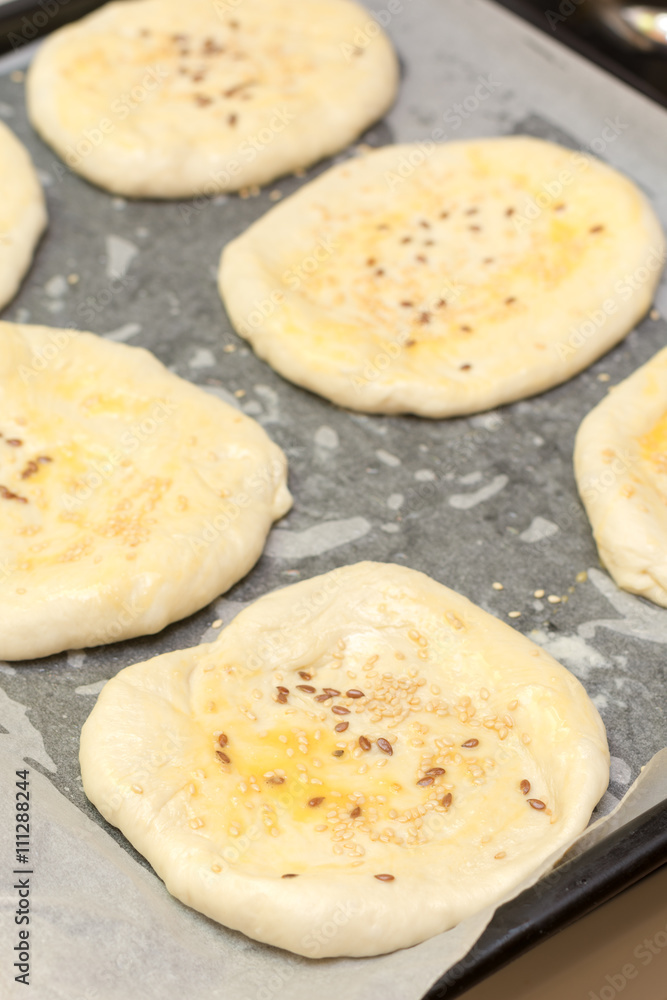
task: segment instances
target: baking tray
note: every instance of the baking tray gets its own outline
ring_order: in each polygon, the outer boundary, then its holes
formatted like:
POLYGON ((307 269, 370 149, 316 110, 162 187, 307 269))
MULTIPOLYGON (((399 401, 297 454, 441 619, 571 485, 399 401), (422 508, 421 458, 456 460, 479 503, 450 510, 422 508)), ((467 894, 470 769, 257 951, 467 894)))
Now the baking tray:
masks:
MULTIPOLYGON (((270 590, 360 559, 394 562, 424 571, 506 621, 509 610, 522 612, 511 624, 543 645, 582 679, 606 722, 612 756, 612 781, 598 812, 608 812, 653 754, 667 743, 664 694, 667 612, 617 590, 599 566, 588 523, 576 493, 571 461, 574 436, 581 419, 608 391, 666 343, 664 320, 647 317, 623 343, 587 371, 549 393, 484 414, 445 421, 361 415, 342 410, 280 379, 234 335, 218 297, 215 280, 220 249, 272 206, 271 190, 286 196, 330 164, 321 164, 302 179, 284 178, 254 198, 232 196, 167 203, 115 199, 71 174, 27 125, 15 52, 9 75, 0 78, 0 115, 30 148, 49 198, 50 226, 19 296, 3 313, 4 319, 89 329, 121 342, 148 347, 172 370, 224 398, 258 420, 288 455, 295 507, 272 533, 265 553, 249 575, 212 606, 154 636, 85 651, 74 651, 26 665, 0 665, 0 739, 48 780, 67 802, 118 843, 134 866, 148 865, 95 811, 81 791, 77 752, 79 732, 104 681, 132 662, 213 638, 212 620, 228 621, 241 607, 270 590), (556 606, 532 596, 538 588, 563 598, 556 606)), ((444 124, 448 139, 524 132, 595 152, 631 176, 646 191, 666 227, 667 112, 486 0, 402 0, 395 14, 380 0, 374 7, 402 56, 403 80, 396 108, 362 138, 369 145, 425 139, 444 124)), ((538 912, 516 927, 522 900, 500 911, 460 978, 447 994, 498 966, 541 933, 538 912)), ((637 852, 615 860, 616 881, 603 878, 599 854, 588 860, 597 876, 587 897, 578 895, 573 909, 561 910, 556 894, 539 896, 551 931, 655 865, 655 855, 638 841, 637 852)), ((665 282, 655 297, 658 309, 667 308, 665 282)), ((664 826, 655 834, 666 857, 664 826)), ((434 983, 415 976, 423 994, 434 983)), ((99 952, 100 977, 108 958, 99 952)))
POLYGON ((12 0, 0 4, 0 53, 19 50, 37 39, 63 25, 79 18, 101 5, 102 0, 12 0))

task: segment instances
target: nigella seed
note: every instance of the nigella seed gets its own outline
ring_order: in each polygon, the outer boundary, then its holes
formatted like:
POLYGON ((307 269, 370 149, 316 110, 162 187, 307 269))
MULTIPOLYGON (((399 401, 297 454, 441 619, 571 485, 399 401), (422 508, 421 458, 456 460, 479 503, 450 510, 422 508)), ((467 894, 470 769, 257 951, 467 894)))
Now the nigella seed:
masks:
POLYGON ((391 745, 387 739, 381 737, 376 740, 378 746, 380 750, 389 755, 393 755, 393 749, 391 745))
POLYGON ((434 767, 429 769, 424 773, 428 776, 439 776, 445 774, 445 769, 440 767, 434 767))
POLYGON ((546 804, 541 800, 532 798, 528 800, 528 804, 534 809, 539 810, 543 810, 546 808, 546 804))
POLYGON ((361 808, 359 806, 355 806, 350 813, 350 818, 355 819, 360 816, 361 812, 361 808))
POLYGON ((332 712, 338 715, 342 715, 349 714, 349 710, 343 706, 337 705, 332 706, 332 712))
POLYGON ((431 776, 427 776, 417 781, 417 785, 427 787, 433 784, 435 779, 431 776))
POLYGON ((520 783, 520 789, 523 794, 527 795, 531 788, 531 784, 527 779, 523 779, 520 783))
POLYGON ((445 810, 449 809, 452 803, 453 799, 452 793, 448 792, 442 799, 440 803, 445 810))
POLYGON ((359 737, 359 745, 362 750, 367 751, 371 750, 371 744, 370 740, 363 735, 359 737))
POLYGON ((349 724, 350 723, 346 721, 338 723, 335 727, 334 726, 336 732, 343 732, 348 729, 349 724))
POLYGON ((324 796, 318 797, 313 798, 308 801, 308 807, 316 807, 320 805, 324 800, 324 796))
POLYGON ((298 873, 287 873, 280 876, 283 878, 291 878, 298 877, 298 873))
POLYGON ((377 880, 388 882, 393 881, 395 877, 393 875, 386 873, 381 873, 374 876, 377 880))
POLYGON ((216 757, 223 763, 227 764, 231 763, 230 757, 225 753, 221 751, 216 751, 216 757))
POLYGON ((228 738, 226 734, 222 733, 221 733, 218 738, 218 742, 220 746, 221 747, 222 747, 226 746, 228 742, 228 738))
POLYGON ((306 693, 314 693, 317 689, 309 685, 301 684, 303 685, 296 685, 296 689, 306 693))
POLYGON ((309 672, 305 671, 298 671, 299 675, 302 679, 307 681, 312 679, 312 675, 309 672))
POLYGON ((346 692, 346 696, 353 699, 357 699, 363 697, 364 697, 364 693, 357 689, 350 689, 346 692))
POLYGON ((462 748, 473 748, 479 745, 479 740, 474 738, 468 740, 461 744, 462 748))

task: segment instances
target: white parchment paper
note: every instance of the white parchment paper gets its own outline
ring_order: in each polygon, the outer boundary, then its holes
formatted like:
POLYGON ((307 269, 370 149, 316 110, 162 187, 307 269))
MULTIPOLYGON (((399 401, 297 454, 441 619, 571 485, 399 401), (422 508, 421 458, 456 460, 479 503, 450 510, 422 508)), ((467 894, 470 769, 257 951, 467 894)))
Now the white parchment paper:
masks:
MULTIPOLYGON (((493 916, 496 907, 490 907, 452 929, 417 946, 377 958, 310 960, 258 943, 218 925, 173 899, 158 879, 121 848, 102 828, 85 816, 40 773, 32 767, 30 778, 32 819, 30 940, 33 951, 30 997, 40 1000, 182 1000, 339 1000, 343 996, 348 1000, 418 1000, 435 980, 467 955, 493 916)), ((579 840, 587 848, 667 796, 667 748, 653 758, 613 813, 591 825, 579 840)), ((0 752, 0 830, 9 831, 12 825, 16 756, 0 752)), ((15 982, 4 954, 0 969, 0 995, 5 1000, 16 1000, 28 994, 24 986, 15 982)), ((0 903, 3 928, 11 928, 17 897, 5 867, 0 903)), ((552 857, 506 899, 532 884, 559 859, 552 857)), ((335 923, 312 930, 323 935, 335 934, 335 923)), ((4 836, 2 859, 11 859, 13 852, 4 836)))

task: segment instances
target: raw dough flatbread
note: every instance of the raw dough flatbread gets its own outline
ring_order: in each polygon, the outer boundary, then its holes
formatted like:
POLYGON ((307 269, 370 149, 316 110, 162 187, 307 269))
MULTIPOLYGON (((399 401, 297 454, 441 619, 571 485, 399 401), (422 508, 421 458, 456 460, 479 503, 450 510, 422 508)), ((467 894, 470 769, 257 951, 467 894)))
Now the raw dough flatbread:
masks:
POLYGON ((591 524, 601 560, 619 587, 667 607, 667 347, 610 392, 584 419, 577 434, 574 455, 575 472, 578 488, 591 524))
POLYGON ((387 110, 395 97, 399 70, 392 46, 369 12, 349 0, 125 0, 113 3, 50 36, 38 51, 27 79, 28 108, 32 124, 73 170, 111 192, 137 197, 180 198, 262 184, 344 148, 387 110))
POLYGON ((272 523, 290 508, 285 456, 255 421, 197 387, 173 375, 149 351, 107 341, 90 333, 0 323, 0 655, 1 660, 20 660, 151 633, 198 610, 241 578, 257 561, 272 523))
POLYGON ((659 223, 644 196, 628 179, 591 157, 530 137, 387 147, 334 167, 274 208, 225 248, 221 261, 220 290, 234 327, 283 376, 346 407, 362 411, 444 417, 483 410, 539 392, 570 378, 623 338, 648 307, 664 261, 664 242, 659 223))
POLYGON ((608 753, 603 723, 579 681, 541 649, 458 594, 418 572, 390 564, 362 563, 333 571, 263 597, 236 617, 214 643, 171 653, 126 668, 107 683, 82 732, 80 759, 85 792, 108 821, 120 828, 180 901, 254 938, 310 957, 375 955, 420 942, 494 902, 583 829, 608 782, 608 753))
POLYGON ((4 124, 0 121, 0 310, 13 298, 32 260, 34 249, 48 221, 43 191, 30 157, 24 146, 4 124))

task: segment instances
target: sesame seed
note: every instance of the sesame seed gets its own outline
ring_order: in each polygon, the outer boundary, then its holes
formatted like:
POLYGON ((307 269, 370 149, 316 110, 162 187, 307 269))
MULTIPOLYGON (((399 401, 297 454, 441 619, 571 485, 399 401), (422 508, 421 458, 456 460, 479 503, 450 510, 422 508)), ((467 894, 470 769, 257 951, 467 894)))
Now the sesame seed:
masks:
POLYGON ((543 589, 539 589, 535 591, 534 592, 533 596, 539 599, 539 598, 543 598, 545 594, 545 590, 543 589))
POLYGON ((547 600, 548 602, 552 604, 556 604, 561 603, 561 597, 557 595, 551 594, 553 595, 548 595, 547 600))
POLYGON ((502 583, 498 582, 493 582, 491 587, 495 590, 500 591, 504 589, 504 587, 502 583))
POLYGON ((131 786, 131 789, 134 793, 139 794, 143 794, 143 788, 140 786, 135 784, 131 786))
POLYGON ((496 859, 502 859, 506 857, 506 852, 502 851, 499 852, 494 855, 495 860, 496 859))
POLYGON ((519 611, 510 611, 512 612, 508 612, 508 617, 511 618, 515 619, 521 616, 521 612, 519 611))

